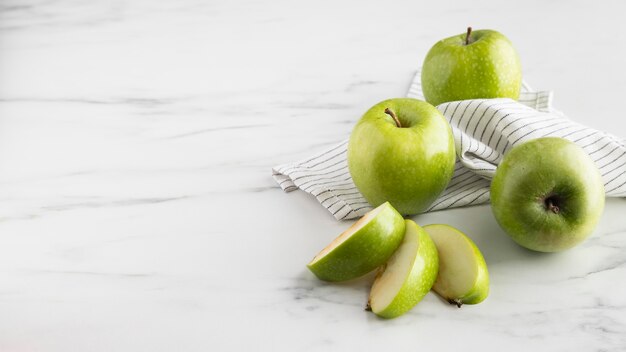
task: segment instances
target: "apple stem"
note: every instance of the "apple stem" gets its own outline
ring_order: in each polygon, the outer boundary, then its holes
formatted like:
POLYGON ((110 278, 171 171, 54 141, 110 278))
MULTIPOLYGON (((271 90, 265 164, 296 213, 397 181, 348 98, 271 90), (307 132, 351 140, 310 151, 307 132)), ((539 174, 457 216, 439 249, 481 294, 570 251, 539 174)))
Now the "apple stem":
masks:
POLYGON ((372 311, 372 309, 370 303, 368 302, 364 310, 367 311, 372 311))
POLYGON ((554 213, 554 214, 558 214, 560 212, 560 208, 552 203, 552 200, 548 199, 547 201, 548 209, 554 213))
POLYGON ((452 299, 448 302, 450 302, 450 304, 454 304, 457 305, 458 308, 461 308, 462 304, 463 304, 461 300, 459 299, 452 299))
POLYGON ((397 126, 397 127, 401 128, 402 126, 399 120, 396 115, 391 109, 387 108, 386 108, 384 112, 392 117, 395 122, 397 126))
POLYGON ((467 30, 467 32, 465 40, 465 45, 469 45, 470 41, 470 36, 472 31, 472 27, 468 27, 467 30))

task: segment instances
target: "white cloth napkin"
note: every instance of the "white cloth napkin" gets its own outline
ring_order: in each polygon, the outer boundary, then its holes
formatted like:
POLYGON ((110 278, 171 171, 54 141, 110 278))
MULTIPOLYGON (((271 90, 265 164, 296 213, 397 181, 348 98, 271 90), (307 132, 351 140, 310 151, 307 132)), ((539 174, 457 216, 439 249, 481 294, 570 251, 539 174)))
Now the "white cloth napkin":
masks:
MULTIPOLYGON (((504 154, 514 146, 528 140, 548 136, 555 136, 567 139, 581 146, 595 162, 603 177, 607 197, 626 197, 626 147, 625 140, 604 132, 587 127, 570 120, 552 107, 552 92, 533 91, 528 85, 524 84, 519 100, 503 99, 481 99, 449 102, 437 106, 452 126, 457 156, 454 175, 445 191, 425 212, 488 203, 490 181, 504 154)), ((299 189, 311 194, 337 219, 350 219, 360 217, 372 208, 359 192, 351 179, 347 164, 347 139, 334 147, 300 161, 280 165, 273 168, 273 177, 286 193, 299 189)), ((406 96, 424 100, 421 86, 421 73, 417 72, 406 96)))

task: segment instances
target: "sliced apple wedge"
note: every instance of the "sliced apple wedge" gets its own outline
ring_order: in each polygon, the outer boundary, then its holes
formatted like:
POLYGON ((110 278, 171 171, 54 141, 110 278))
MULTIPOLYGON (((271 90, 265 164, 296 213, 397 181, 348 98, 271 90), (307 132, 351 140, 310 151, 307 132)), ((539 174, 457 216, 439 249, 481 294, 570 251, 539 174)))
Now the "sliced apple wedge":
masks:
POLYGON ((456 304, 459 308, 463 304, 477 304, 481 302, 489 295, 489 278, 486 263, 480 251, 473 241, 462 232, 451 226, 438 224, 424 226, 424 230, 429 234, 437 247, 439 258, 439 273, 432 290, 452 304, 456 304))
POLYGON ((343 281, 353 279, 372 271, 386 262, 400 244, 405 233, 405 223, 403 217, 392 207, 390 203, 386 202, 366 214, 338 237, 318 254, 313 259, 307 266, 319 279, 327 281, 343 281))
POLYGON ((414 222, 406 219, 406 228, 403 240, 399 247, 378 275, 372 287, 368 303, 368 308, 377 315, 384 318, 395 318, 405 313, 414 307, 430 290, 437 276, 438 268, 438 256, 436 247, 426 232, 414 222))

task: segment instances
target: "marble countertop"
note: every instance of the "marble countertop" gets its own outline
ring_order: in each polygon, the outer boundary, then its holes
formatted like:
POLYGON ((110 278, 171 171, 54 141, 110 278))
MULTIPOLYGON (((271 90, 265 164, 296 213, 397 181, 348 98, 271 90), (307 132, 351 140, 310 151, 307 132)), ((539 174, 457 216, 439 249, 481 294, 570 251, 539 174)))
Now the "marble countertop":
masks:
POLYGON ((466 26, 498 29, 512 39, 521 55, 525 77, 536 89, 554 89, 556 106, 576 121, 626 137, 626 125, 621 107, 626 91, 626 32, 623 27, 624 2, 526 1, 518 7, 495 1, 445 3, 338 1, 129 1, 3 0, 0 8, 0 317, 0 351, 340 351, 373 350, 616 351, 626 348, 626 199, 610 199, 598 229, 588 241, 571 251, 548 255, 529 252, 514 244, 498 227, 487 205, 414 216, 419 225, 443 221, 467 231, 483 251, 491 274, 491 295, 483 304, 456 309, 430 294, 406 316, 386 322, 363 310, 372 277, 341 285, 323 284, 307 271, 304 264, 351 222, 338 222, 304 192, 283 193, 271 179, 271 166, 305 157, 347 137, 355 121, 371 105, 386 98, 403 95, 415 69, 431 45, 440 38, 463 32, 466 26))

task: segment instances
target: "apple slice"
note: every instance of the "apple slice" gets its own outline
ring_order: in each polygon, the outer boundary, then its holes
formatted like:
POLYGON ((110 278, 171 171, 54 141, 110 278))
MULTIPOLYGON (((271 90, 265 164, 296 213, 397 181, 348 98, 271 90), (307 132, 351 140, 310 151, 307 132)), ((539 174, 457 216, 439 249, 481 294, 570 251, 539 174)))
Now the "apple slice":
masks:
POLYGON ((436 279, 439 266, 437 250, 433 242, 425 231, 414 222, 406 219, 406 231, 402 242, 399 247, 376 278, 371 290, 367 308, 379 316, 385 318, 395 318, 405 313, 414 307, 430 290, 436 279))
POLYGON ((452 304, 456 304, 459 308, 463 304, 477 304, 481 302, 489 295, 489 277, 485 260, 479 249, 470 238, 455 228, 447 225, 440 224, 426 225, 423 229, 428 233, 437 247, 439 258, 439 273, 432 290, 452 304))
POLYGON ((390 203, 386 202, 366 214, 338 237, 318 254, 313 259, 307 266, 319 279, 327 281, 343 281, 353 279, 372 271, 386 262, 400 244, 405 233, 405 223, 403 217, 392 207, 390 203))

